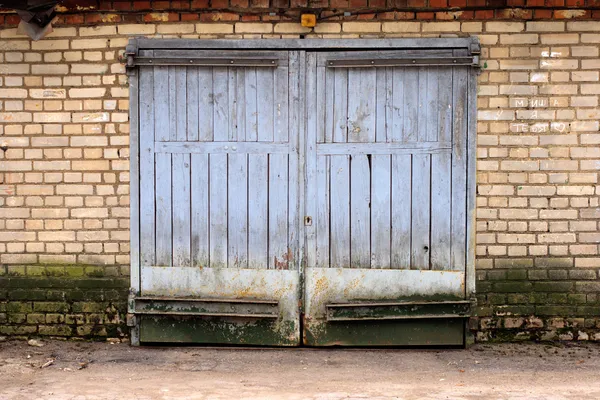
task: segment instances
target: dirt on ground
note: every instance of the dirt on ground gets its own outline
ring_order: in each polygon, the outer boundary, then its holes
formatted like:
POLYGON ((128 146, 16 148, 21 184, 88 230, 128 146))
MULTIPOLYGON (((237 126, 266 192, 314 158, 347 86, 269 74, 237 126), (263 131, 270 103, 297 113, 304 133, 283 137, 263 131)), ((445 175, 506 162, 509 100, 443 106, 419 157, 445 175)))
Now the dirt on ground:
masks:
POLYGON ((600 345, 591 343, 531 344, 480 344, 467 349, 269 349, 178 347, 132 347, 124 343, 102 343, 47 341, 9 341, 0 343, 0 399, 71 399, 75 400, 118 399, 445 399, 528 399, 561 399, 600 400, 600 345))

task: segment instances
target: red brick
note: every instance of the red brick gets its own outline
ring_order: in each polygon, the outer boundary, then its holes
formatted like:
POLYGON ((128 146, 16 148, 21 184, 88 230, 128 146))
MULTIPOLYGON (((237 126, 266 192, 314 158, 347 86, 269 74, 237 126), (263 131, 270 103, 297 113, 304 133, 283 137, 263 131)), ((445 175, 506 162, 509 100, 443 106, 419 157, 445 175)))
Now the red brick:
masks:
POLYGON ((433 20, 434 18, 434 13, 432 12, 417 12, 416 15, 416 19, 421 20, 433 20))
POLYGON ((538 9, 534 10, 534 19, 551 19, 552 17, 552 10, 551 10, 538 9))
POLYGON ((540 7, 544 6, 544 4, 545 0, 527 0, 525 4, 529 7, 540 7))
POLYGON ((600 19, 600 10, 595 10, 593 11, 592 12, 592 19, 600 19))
POLYGON ((592 14, 591 10, 585 10, 583 14, 579 16, 573 17, 571 13, 570 15, 570 10, 554 10, 553 15, 554 19, 588 19, 592 18, 592 14))
POLYGON ((396 13, 394 12, 382 12, 384 13, 379 13, 377 14, 377 18, 381 20, 395 20, 396 18, 396 13))
POLYGON ((268 8, 269 6, 269 0, 250 0, 250 7, 253 8, 268 8))
POLYGON ((333 8, 348 8, 349 6, 349 0, 330 0, 330 6, 333 8))
POLYGON ((397 12, 396 15, 396 19, 399 20, 414 20, 415 18, 415 13, 413 12, 397 12))
POLYGON ((209 8, 209 0, 192 0, 191 5, 191 7, 192 9, 209 8))
POLYGON ((367 5, 367 0, 349 0, 349 4, 350 8, 359 8, 366 7, 367 5))
POLYGON ((386 0, 369 0, 368 3, 369 7, 374 8, 384 8, 386 4, 386 0))
POLYGON ((288 8, 289 6, 289 0, 272 0, 271 2, 271 6, 274 8, 288 8))
POLYGON ((570 7, 580 7, 585 5, 585 0, 566 0, 566 5, 570 7))
POLYGON ((212 12, 214 13, 209 13, 201 14, 200 17, 200 21, 206 22, 229 21, 239 21, 240 17, 239 18, 239 14, 233 13, 218 13, 212 12))
POLYGON ((132 2, 122 1, 120 2, 113 2, 113 9, 119 11, 127 11, 132 10, 132 2))
POLYGON ((402 8, 407 7, 408 0, 387 0, 387 3, 388 7, 393 8, 402 8))
POLYGON ((133 6, 132 9, 135 10, 150 10, 151 8, 151 2, 149 1, 145 1, 137 0, 133 2, 133 6))
POLYGON ((447 4, 451 7, 466 7, 467 3, 467 0, 449 0, 447 4))
POLYGON ((143 18, 138 14, 122 14, 121 17, 121 21, 124 23, 139 23, 143 21, 143 18))
POLYGON ((308 6, 308 0, 290 0, 290 6, 291 8, 306 7, 308 6))
POLYGON ((545 5, 549 7, 561 7, 565 5, 565 0, 545 0, 545 5))
POLYGON ((20 17, 17 15, 6 15, 5 18, 6 24, 11 25, 17 25, 20 21, 20 17))
POLYGON ((487 20, 494 19, 494 11, 492 10, 477 10, 479 11, 475 11, 475 19, 478 20, 487 20))
POLYGON ((407 5, 410 7, 425 7, 426 5, 426 0, 408 0, 407 5))
POLYGON ((363 14, 358 14, 357 19, 360 20, 375 20, 376 16, 376 14, 374 13, 367 13, 363 14))
POLYGON ((429 0, 429 6, 433 8, 438 8, 447 7, 448 5, 448 0, 429 0))
POLYGON ((83 14, 74 14, 72 15, 66 15, 65 18, 65 23, 68 24, 81 24, 84 22, 84 18, 83 14))
POLYGON ((507 6, 512 7, 521 7, 525 5, 525 0, 507 0, 507 6))
POLYGON ((177 10, 182 10, 189 9, 190 7, 190 2, 185 0, 172 0, 171 3, 170 9, 177 10))
POLYGON ((463 11, 458 17, 457 19, 460 20, 472 20, 474 17, 474 11, 463 11))
POLYGON ((165 10, 170 8, 170 4, 169 1, 153 1, 151 9, 154 11, 155 10, 165 10))
POLYGON ((278 21, 282 21, 283 20, 281 16, 277 15, 262 15, 261 17, 261 21, 268 22, 278 21))
POLYGON ((98 10, 112 10, 112 5, 111 1, 107 0, 100 0, 98 3, 98 10))
POLYGON ((258 15, 242 15, 241 17, 241 21, 246 22, 253 22, 260 21, 260 16, 258 15))
POLYGON ((487 5, 488 7, 492 7, 496 8, 505 7, 507 1, 505 0, 488 0, 487 5))
POLYGON ((197 13, 182 13, 181 16, 181 21, 198 21, 199 19, 199 14, 197 13))

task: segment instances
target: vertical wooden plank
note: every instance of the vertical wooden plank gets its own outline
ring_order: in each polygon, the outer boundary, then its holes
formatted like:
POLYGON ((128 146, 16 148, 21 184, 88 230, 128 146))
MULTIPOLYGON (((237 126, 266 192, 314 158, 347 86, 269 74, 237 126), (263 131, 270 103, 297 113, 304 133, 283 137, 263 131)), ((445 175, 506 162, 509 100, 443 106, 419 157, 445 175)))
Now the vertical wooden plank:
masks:
POLYGON ((139 131, 140 165, 139 177, 140 231, 140 262, 142 266, 150 266, 155 264, 155 226, 154 163, 155 120, 154 77, 156 68, 140 68, 140 89, 139 98, 140 110, 139 131))
POLYGON ((350 224, 351 256, 351 268, 370 268, 370 257, 371 253, 370 242, 370 227, 371 223, 370 218, 371 184, 371 163, 370 156, 366 155, 351 155, 350 160, 350 224))
POLYGON ((171 141, 185 141, 187 138, 186 126, 187 122, 186 110, 187 112, 187 99, 186 88, 187 74, 186 67, 177 66, 169 67, 169 85, 168 89, 169 93, 169 136, 171 141))
POLYGON ((274 124, 274 137, 276 142, 287 142, 289 138, 288 113, 288 95, 289 88, 288 79, 289 75, 287 66, 280 66, 273 71, 274 81, 274 91, 275 89, 273 106, 274 124))
POLYGON ((274 134, 283 141, 287 140, 289 143, 288 174, 288 269, 298 270, 300 268, 299 245, 300 236, 301 206, 299 202, 300 183, 299 158, 299 146, 298 142, 300 119, 299 104, 293 102, 298 101, 299 72, 298 58, 298 52, 288 52, 288 67, 282 68, 276 72, 276 86, 284 86, 285 90, 280 90, 279 95, 284 97, 278 106, 278 111, 276 122, 279 126, 274 134), (292 103, 293 108, 289 109, 292 103))
POLYGON ((396 269, 410 269, 411 265, 411 241, 412 183, 412 155, 392 155, 392 201, 391 205, 392 231, 391 258, 391 268, 396 269))
POLYGON ((228 68, 228 80, 227 87, 228 97, 227 95, 228 103, 228 116, 229 114, 228 123, 228 141, 238 141, 237 110, 237 75, 239 68, 228 68))
POLYGON ((335 68, 334 73, 334 87, 333 108, 333 120, 334 124, 333 131, 333 142, 338 143, 346 143, 348 138, 348 69, 335 68))
POLYGON ((172 214, 171 210, 172 202, 172 181, 171 177, 172 171, 171 154, 157 153, 155 156, 155 170, 156 178, 155 182, 156 204, 156 220, 155 224, 156 230, 156 264, 160 266, 172 266, 172 214))
POLYGON ((430 93, 428 93, 427 80, 429 67, 418 67, 418 71, 418 121, 417 126, 418 132, 417 136, 420 143, 428 140, 428 134, 427 130, 428 126, 428 101, 430 97, 430 93))
POLYGON ((466 196, 467 188, 466 184, 467 148, 467 109, 468 105, 466 92, 468 73, 468 69, 463 67, 454 67, 452 75, 453 97, 453 136, 452 141, 453 145, 452 152, 452 212, 451 227, 452 237, 451 258, 451 270, 464 270, 466 261, 466 213, 467 201, 466 196))
POLYGON ((371 233, 371 268, 390 268, 391 246, 391 208, 392 204, 391 191, 391 156, 387 155, 373 155, 371 161, 371 233))
POLYGON ((447 270, 451 268, 450 258, 451 236, 450 224, 451 212, 451 186, 450 181, 451 161, 451 157, 450 153, 439 153, 431 155, 431 261, 431 270, 447 270))
POLYGON ((359 142, 366 143, 375 141, 375 125, 376 103, 376 70, 367 68, 351 68, 348 72, 348 142, 359 142))
MULTIPOLYGON (((302 51, 288 52, 290 73, 289 84, 289 102, 290 126, 294 128, 289 130, 296 137, 290 140, 297 144, 297 161, 296 183, 291 183, 297 185, 297 197, 296 201, 298 213, 296 216, 296 223, 289 228, 292 233, 297 232, 295 243, 297 249, 295 254, 296 260, 296 265, 289 265, 289 268, 297 270, 302 280, 307 261, 306 258, 307 251, 306 246, 307 229, 303 222, 306 201, 305 200, 306 181, 305 183, 306 141, 306 88, 307 75, 306 52, 302 51)), ((304 312, 304 304, 300 304, 300 313, 304 312)), ((303 289, 300 287, 299 298, 303 297, 303 289)))
MULTIPOLYGON (((172 186, 173 190, 172 197, 173 255, 172 265, 176 267, 189 267, 191 264, 191 228, 190 173, 190 154, 172 154, 172 186)), ((157 185, 157 190, 162 190, 157 185)))
POLYGON ((411 269, 430 269, 430 202, 431 162, 429 154, 413 154, 412 177, 412 230, 411 269))
POLYGON ((330 208, 331 216, 331 242, 330 247, 331 267, 338 268, 346 268, 350 266, 350 187, 349 156, 345 155, 330 156, 331 162, 330 208))
POLYGON ((169 67, 154 67, 154 89, 153 93, 154 105, 154 115, 156 116, 154 123, 155 141, 170 141, 170 100, 169 77, 169 67))
POLYGON ((375 117, 375 123, 376 127, 375 132, 375 142, 387 142, 389 112, 391 107, 391 96, 392 92, 391 87, 387 83, 388 72, 391 68, 376 68, 376 90, 375 117))
POLYGON ((187 113, 187 126, 186 128, 188 141, 198 141, 199 135, 199 115, 200 111, 199 106, 199 73, 198 68, 189 67, 187 70, 186 94, 187 98, 186 101, 187 113))
POLYGON ((214 98, 213 83, 213 72, 212 68, 206 68, 198 68, 198 104, 199 126, 199 141, 212 141, 214 136, 213 129, 214 125, 213 121, 215 112, 214 107, 215 102, 214 98))
MULTIPOLYGON (((324 108, 324 97, 320 96, 317 90, 320 80, 319 75, 324 76, 327 70, 317 63, 322 60, 321 56, 314 52, 308 52, 306 56, 306 94, 304 99, 306 110, 306 134, 304 162, 306 167, 305 175, 304 210, 304 216, 312 218, 312 223, 305 224, 306 244, 306 262, 308 269, 317 266, 322 266, 318 262, 319 242, 322 238, 320 229, 321 223, 321 215, 318 210, 318 205, 322 198, 322 190, 317 177, 317 157, 316 153, 319 127, 318 110, 324 108)), ((329 247, 327 243, 327 253, 329 247)))
MULTIPOLYGON (((431 270, 447 270, 452 268, 450 259, 451 249, 451 177, 452 169, 450 153, 432 154, 432 175, 431 182, 432 186, 431 201, 431 270)), ((437 123, 436 132, 436 137, 431 139, 450 143, 452 139, 452 68, 441 67, 435 69, 436 78, 432 80, 437 86, 437 101, 435 107, 435 112, 429 120, 430 124, 437 123), (437 114, 437 118, 432 117, 437 114)))
POLYGON ((257 105, 259 100, 257 96, 257 81, 256 68, 251 68, 249 67, 245 69, 245 82, 244 80, 246 102, 245 107, 245 117, 246 139, 248 141, 258 141, 258 127, 257 114, 258 116, 257 105))
POLYGON ((247 268, 248 264, 248 206, 248 182, 247 169, 248 163, 246 154, 230 154, 228 158, 228 174, 227 178, 228 188, 227 192, 228 196, 227 202, 228 206, 227 217, 228 215, 228 264, 229 268, 247 268))
POLYGON ((314 222, 316 226, 316 257, 315 266, 318 268, 328 268, 330 264, 330 195, 329 191, 330 185, 330 157, 326 156, 317 156, 316 187, 317 187, 316 210, 316 217, 314 222))
POLYGON ((332 143, 335 129, 335 109, 334 105, 335 91, 335 70, 321 67, 319 69, 319 74, 323 76, 325 80, 324 87, 325 92, 324 99, 320 101, 321 106, 318 108, 324 110, 325 114, 325 127, 323 140, 318 143, 332 143))
POLYGON ((406 98, 414 95, 410 93, 405 94, 405 85, 410 88, 410 75, 407 71, 412 71, 412 68, 406 69, 406 74, 404 68, 395 67, 390 70, 388 75, 388 79, 386 84, 387 90, 391 92, 391 102, 390 113, 388 118, 388 122, 391 127, 389 138, 389 142, 396 143, 406 141, 406 135, 405 130, 412 129, 412 125, 413 121, 405 121, 405 119, 413 117, 408 113, 410 105, 405 104, 406 98))
MULTIPOLYGON (((130 201, 130 236, 131 240, 130 249, 130 285, 134 293, 138 293, 140 289, 140 212, 139 153, 139 145, 140 141, 139 128, 140 109, 139 96, 139 78, 142 70, 138 68, 129 71, 128 75, 129 83, 130 113, 130 201)), ((145 68, 144 71, 148 70, 150 68, 145 68)))
POLYGON ((427 120, 426 141, 438 141, 439 121, 439 111, 438 107, 439 101, 439 68, 436 66, 427 67, 427 120))
POLYGON ((191 154, 191 228, 192 266, 197 267, 209 267, 209 178, 208 154, 191 154))
POLYGON ((229 113, 228 68, 213 68, 213 104, 214 108, 213 119, 213 123, 214 141, 229 141, 229 113))
POLYGON ((261 269, 267 269, 268 263, 268 177, 268 154, 250 154, 248 157, 248 268, 261 269))
POLYGON ((287 269, 289 256, 288 239, 288 187, 289 183, 288 178, 288 154, 269 154, 269 197, 268 201, 269 223, 269 235, 268 239, 269 247, 269 269, 287 269))
POLYGON ((227 154, 209 154, 209 166, 210 198, 209 202, 210 216, 209 236, 210 246, 210 268, 227 268, 228 230, 227 200, 228 196, 227 189, 227 154))
MULTIPOLYGON (((417 68, 405 68, 403 75, 404 88, 403 95, 403 101, 400 103, 395 102, 397 97, 394 93, 394 107, 404 107, 404 114, 402 122, 403 129, 402 140, 404 142, 416 142, 418 138, 419 106, 419 72, 417 68)), ((396 85, 396 75, 394 75, 394 85, 396 85)))
POLYGON ((237 136, 236 140, 242 142, 246 141, 246 134, 247 130, 246 123, 246 104, 247 102, 245 92, 245 68, 237 68, 235 86, 235 107, 236 111, 235 116, 235 128, 237 131, 237 136))
POLYGON ((467 79, 467 145, 467 180, 466 190, 467 195, 466 258, 466 278, 465 292, 467 298, 475 296, 475 257, 476 235, 476 160, 477 138, 477 73, 475 69, 469 68, 467 79))
POLYGON ((257 68, 256 72, 257 86, 257 113, 258 135, 258 141, 272 142, 274 138, 274 75, 271 68, 257 68))

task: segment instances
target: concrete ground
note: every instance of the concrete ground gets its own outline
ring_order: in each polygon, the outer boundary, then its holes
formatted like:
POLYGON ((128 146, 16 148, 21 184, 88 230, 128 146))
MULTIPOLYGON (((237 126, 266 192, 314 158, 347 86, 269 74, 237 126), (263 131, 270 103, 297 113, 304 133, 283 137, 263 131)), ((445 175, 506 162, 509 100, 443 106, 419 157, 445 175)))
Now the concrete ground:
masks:
POLYGON ((308 399, 520 399, 561 399, 600 400, 600 346, 594 343, 477 345, 467 350, 437 349, 395 349, 373 350, 339 349, 247 349, 184 347, 150 347, 134 348, 126 344, 47 341, 42 347, 32 346, 23 341, 0 342, 0 399, 86 399, 308 399))

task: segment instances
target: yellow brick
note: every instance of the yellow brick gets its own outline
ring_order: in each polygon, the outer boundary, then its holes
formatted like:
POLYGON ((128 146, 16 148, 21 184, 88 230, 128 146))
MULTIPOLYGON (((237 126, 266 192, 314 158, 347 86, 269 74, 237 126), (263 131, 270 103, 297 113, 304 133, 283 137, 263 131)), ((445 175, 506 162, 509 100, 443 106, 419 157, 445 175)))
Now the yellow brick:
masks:
POLYGON ((342 25, 343 32, 368 33, 377 33, 381 31, 381 22, 344 22, 342 25))
POLYGON ((382 22, 382 31, 388 33, 400 33, 415 32, 419 32, 421 27, 419 22, 382 22))
POLYGON ((234 27, 232 24, 210 23, 201 23, 196 25, 196 32, 202 34, 230 34, 234 32, 234 27))
POLYGON ((256 33, 260 34, 261 33, 272 33, 273 29, 273 25, 266 23, 248 23, 243 22, 235 24, 235 33, 256 33))

